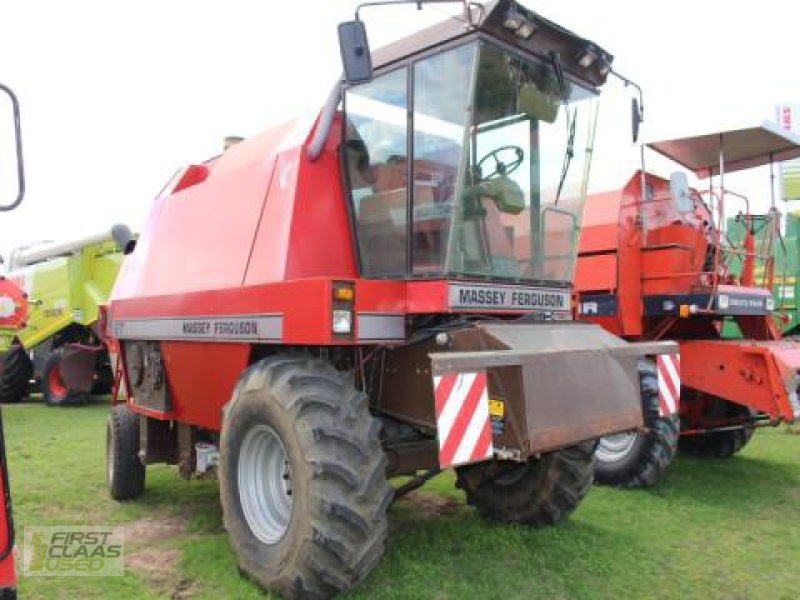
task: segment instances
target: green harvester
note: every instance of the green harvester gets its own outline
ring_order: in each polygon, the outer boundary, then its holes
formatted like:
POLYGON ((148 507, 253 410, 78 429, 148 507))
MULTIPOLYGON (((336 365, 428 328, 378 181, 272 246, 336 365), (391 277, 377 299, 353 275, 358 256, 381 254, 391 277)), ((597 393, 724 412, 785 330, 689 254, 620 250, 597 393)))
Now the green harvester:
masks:
MULTIPOLYGON (((99 329, 100 306, 106 303, 123 260, 123 253, 110 231, 65 243, 45 242, 15 249, 10 256, 6 277, 17 283, 27 295, 29 313, 27 321, 16 330, 8 329, 0 330, 0 403, 18 403, 30 393, 32 385, 39 388, 46 403, 52 405, 73 405, 85 403, 92 394, 109 393, 113 384, 113 375, 108 352, 99 329)), ((127 226, 116 225, 129 233, 127 226)))

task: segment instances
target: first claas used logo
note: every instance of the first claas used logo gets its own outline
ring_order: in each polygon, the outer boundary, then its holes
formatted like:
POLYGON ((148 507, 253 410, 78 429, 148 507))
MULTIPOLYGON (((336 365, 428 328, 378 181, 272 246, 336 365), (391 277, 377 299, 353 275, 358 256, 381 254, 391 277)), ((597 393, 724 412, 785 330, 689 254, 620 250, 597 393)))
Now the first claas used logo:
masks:
POLYGON ((73 528, 45 527, 25 527, 25 549, 23 557, 24 573, 29 576, 66 575, 121 575, 123 571, 123 551, 122 534, 120 528, 88 528, 84 530, 73 528))

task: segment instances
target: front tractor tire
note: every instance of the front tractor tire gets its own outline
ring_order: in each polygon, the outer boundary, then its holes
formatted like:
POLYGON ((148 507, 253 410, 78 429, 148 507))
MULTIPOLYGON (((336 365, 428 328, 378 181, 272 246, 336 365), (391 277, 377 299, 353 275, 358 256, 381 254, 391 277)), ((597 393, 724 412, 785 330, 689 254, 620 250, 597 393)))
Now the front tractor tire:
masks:
POLYGON ((475 506, 482 517, 500 522, 526 524, 536 527, 554 525, 565 521, 578 505, 590 488, 593 481, 595 441, 589 441, 531 459, 526 463, 515 463, 500 461, 489 461, 456 468, 457 486, 465 492, 468 504, 475 506))
POLYGON ((598 484, 632 489, 650 487, 661 480, 676 454, 678 445, 680 422, 678 415, 661 416, 659 411, 658 376, 655 362, 648 360, 639 360, 638 367, 645 432, 629 432, 604 437, 600 439, 595 455, 596 460, 595 479, 598 484))
POLYGON ((80 406, 86 404, 90 401, 89 392, 70 389, 65 383, 62 374, 62 364, 65 348, 60 347, 51 351, 46 359, 42 373, 41 389, 45 404, 49 406, 80 406))
POLYGON ((112 407, 108 418, 107 427, 106 453, 107 465, 107 478, 110 494, 113 499, 120 501, 129 500, 139 496, 144 492, 145 478, 145 466, 141 461, 139 455, 139 447, 140 417, 132 412, 126 404, 119 404, 112 407))
POLYGON ((385 475, 386 461, 379 442, 380 423, 369 414, 366 395, 356 389, 351 377, 341 374, 324 360, 291 356, 275 356, 260 361, 243 372, 232 399, 224 411, 220 445, 219 481, 224 523, 243 572, 264 587, 290 598, 327 598, 352 587, 366 577, 383 555, 387 528, 387 510, 393 496, 385 475))
POLYGON ((33 367, 27 351, 20 344, 14 344, 2 358, 3 363, 0 369, 0 403, 5 404, 20 403, 29 393, 33 367))

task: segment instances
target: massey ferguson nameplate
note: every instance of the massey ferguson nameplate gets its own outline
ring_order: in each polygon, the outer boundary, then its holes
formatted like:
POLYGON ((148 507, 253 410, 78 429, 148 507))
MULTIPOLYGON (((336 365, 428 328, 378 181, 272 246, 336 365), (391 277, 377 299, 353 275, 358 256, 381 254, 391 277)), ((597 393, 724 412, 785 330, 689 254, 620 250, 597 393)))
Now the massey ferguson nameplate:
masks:
POLYGON ((282 315, 238 315, 227 317, 198 317, 113 320, 112 329, 115 336, 121 339, 147 340, 152 339, 187 340, 246 341, 272 341, 281 339, 283 320, 282 315))
POLYGON ((566 290, 509 286, 469 284, 451 284, 449 288, 449 306, 454 309, 481 309, 566 312, 570 311, 570 292, 566 290))

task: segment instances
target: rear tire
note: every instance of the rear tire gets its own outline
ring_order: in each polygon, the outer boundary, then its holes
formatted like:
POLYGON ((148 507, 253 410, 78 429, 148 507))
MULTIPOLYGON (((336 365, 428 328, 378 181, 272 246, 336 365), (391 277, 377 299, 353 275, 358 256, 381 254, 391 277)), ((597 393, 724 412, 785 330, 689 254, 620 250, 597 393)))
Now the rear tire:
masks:
POLYGON ((595 453, 596 462, 595 479, 598 484, 628 488, 643 488, 651 486, 661 480, 677 452, 680 423, 678 415, 662 417, 659 410, 658 379, 656 364, 649 360, 639 360, 638 367, 644 422, 647 432, 624 433, 601 438, 595 453))
POLYGON ((349 589, 368 575, 383 555, 387 528, 386 512, 393 495, 385 476, 386 460, 379 441, 380 423, 369 414, 366 396, 355 388, 351 377, 339 373, 326 361, 302 357, 276 356, 255 363, 242 374, 230 403, 225 408, 221 434, 219 480, 224 523, 243 572, 264 587, 291 598, 326 598, 349 589))
POLYGON ((456 485, 466 493, 468 504, 475 506, 482 517, 501 522, 526 524, 537 527, 557 524, 565 521, 575 509, 591 487, 594 469, 594 451, 596 442, 589 441, 543 455, 537 459, 531 459, 526 463, 491 461, 456 468, 457 480, 456 485))
MULTIPOLYGON (((753 426, 745 426, 740 429, 705 434, 681 436, 679 442, 679 450, 688 455, 706 458, 729 458, 743 449, 751 439, 755 431, 753 426)), ((704 416, 708 418, 737 420, 738 419, 746 420, 752 418, 752 411, 747 407, 716 398, 712 398, 710 402, 704 416)))
POLYGON ((139 433, 140 429, 139 416, 130 411, 127 405, 119 404, 112 407, 109 416, 107 426, 106 454, 107 462, 107 478, 110 494, 113 499, 120 501, 132 499, 141 495, 144 490, 146 470, 139 457, 139 433))
POLYGON ((3 368, 0 374, 0 403, 5 404, 19 403, 29 395, 32 372, 32 363, 26 350, 20 344, 16 344, 2 357, 3 368))
POLYGON ((63 380, 61 373, 61 363, 64 351, 64 347, 53 349, 47 357, 42 373, 41 387, 44 401, 49 406, 80 406, 89 402, 90 396, 87 392, 68 389, 63 380))

